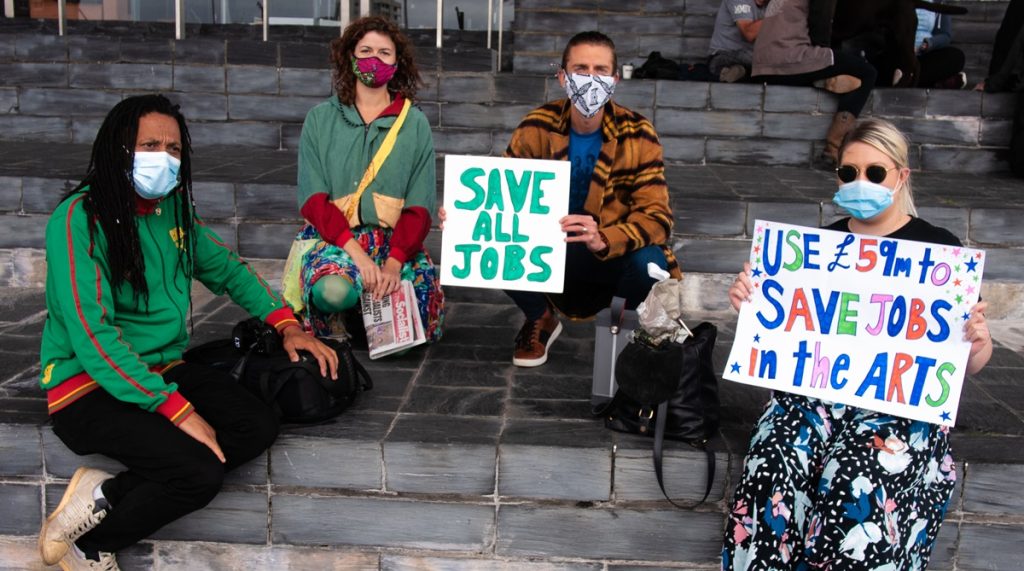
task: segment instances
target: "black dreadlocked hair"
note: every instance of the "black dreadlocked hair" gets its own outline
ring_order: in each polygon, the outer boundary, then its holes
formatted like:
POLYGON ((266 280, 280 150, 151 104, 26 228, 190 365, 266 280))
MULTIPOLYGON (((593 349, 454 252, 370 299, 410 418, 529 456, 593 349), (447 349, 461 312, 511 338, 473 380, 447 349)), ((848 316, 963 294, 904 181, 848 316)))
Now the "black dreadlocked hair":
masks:
POLYGON ((95 139, 87 172, 81 183, 64 198, 85 191, 84 207, 89 216, 90 235, 94 240, 97 222, 106 238, 111 287, 116 290, 125 283, 132 287, 136 301, 141 297, 147 304, 149 292, 144 275, 145 270, 136 218, 136 194, 133 181, 133 169, 139 122, 140 118, 151 113, 158 113, 175 119, 179 125, 182 147, 179 173, 180 185, 173 193, 175 224, 181 230, 181 247, 179 254, 178 266, 191 283, 194 272, 194 206, 191 177, 190 138, 184 117, 179 108, 163 95, 155 94, 128 97, 113 107, 104 120, 95 139))

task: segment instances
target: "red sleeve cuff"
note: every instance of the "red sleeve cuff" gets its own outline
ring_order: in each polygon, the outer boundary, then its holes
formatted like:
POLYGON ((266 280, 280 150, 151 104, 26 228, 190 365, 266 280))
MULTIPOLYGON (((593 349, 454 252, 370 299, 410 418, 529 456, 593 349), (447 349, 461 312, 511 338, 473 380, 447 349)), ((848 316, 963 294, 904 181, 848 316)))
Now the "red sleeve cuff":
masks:
POLYGON ((325 193, 318 193, 311 196, 304 204, 300 210, 301 215, 315 227, 322 239, 340 247, 353 237, 347 220, 325 193))
POLYGON ((290 325, 300 325, 292 310, 288 307, 283 307, 272 312, 266 317, 265 322, 276 329, 279 333, 290 325))
POLYGON ((178 426, 196 411, 190 402, 183 396, 179 392, 175 391, 170 394, 165 402, 158 406, 156 411, 169 420, 176 426, 178 426))

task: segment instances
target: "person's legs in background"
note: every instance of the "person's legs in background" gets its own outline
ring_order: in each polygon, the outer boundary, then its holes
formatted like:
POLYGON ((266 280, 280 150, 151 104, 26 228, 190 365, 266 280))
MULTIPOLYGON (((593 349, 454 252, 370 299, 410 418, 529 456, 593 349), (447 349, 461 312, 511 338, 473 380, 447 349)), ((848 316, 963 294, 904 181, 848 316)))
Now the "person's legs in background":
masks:
POLYGON ((925 88, 931 88, 962 89, 966 83, 966 77, 962 74, 965 63, 965 55, 960 49, 953 47, 945 47, 932 50, 918 56, 920 71, 918 87, 925 88))

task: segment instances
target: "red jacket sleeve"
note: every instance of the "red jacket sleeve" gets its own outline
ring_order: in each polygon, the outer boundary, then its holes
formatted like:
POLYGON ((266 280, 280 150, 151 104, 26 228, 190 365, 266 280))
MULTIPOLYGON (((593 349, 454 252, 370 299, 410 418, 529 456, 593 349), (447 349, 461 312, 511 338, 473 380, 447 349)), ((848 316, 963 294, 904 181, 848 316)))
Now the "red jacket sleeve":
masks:
POLYGON ((423 242, 429 231, 432 221, 430 213, 423 207, 416 206, 403 209, 391 237, 390 252, 389 256, 403 264, 416 253, 423 249, 423 242))
POLYGON ((301 215, 316 228, 322 239, 341 248, 353 236, 347 220, 340 210, 331 202, 327 193, 317 193, 312 195, 303 205, 300 210, 301 215))

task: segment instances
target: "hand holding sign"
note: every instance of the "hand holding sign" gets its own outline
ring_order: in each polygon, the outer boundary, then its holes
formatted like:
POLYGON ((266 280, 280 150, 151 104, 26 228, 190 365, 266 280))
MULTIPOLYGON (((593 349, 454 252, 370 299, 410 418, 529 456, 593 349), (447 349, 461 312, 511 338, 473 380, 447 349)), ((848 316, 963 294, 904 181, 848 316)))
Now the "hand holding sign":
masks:
POLYGON ((551 161, 450 155, 445 158, 444 204, 441 275, 443 284, 530 291, 561 292, 564 280, 565 240, 557 221, 566 216, 568 205, 570 163, 566 161, 551 161))
POLYGON ((607 247, 598 230, 598 225, 596 220, 592 216, 588 215, 570 214, 559 220, 562 231, 568 234, 564 241, 571 243, 574 242, 582 242, 592 252, 599 252, 607 247))

